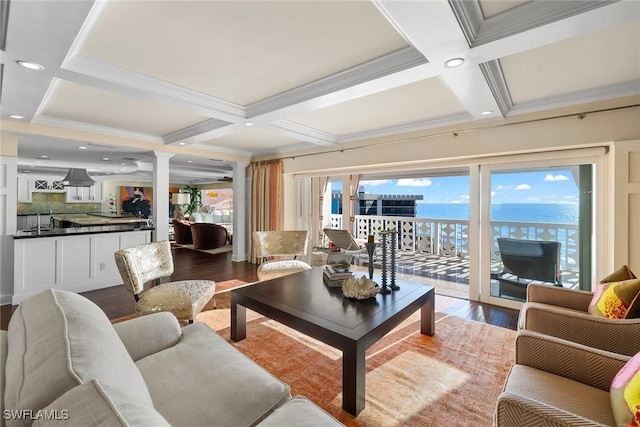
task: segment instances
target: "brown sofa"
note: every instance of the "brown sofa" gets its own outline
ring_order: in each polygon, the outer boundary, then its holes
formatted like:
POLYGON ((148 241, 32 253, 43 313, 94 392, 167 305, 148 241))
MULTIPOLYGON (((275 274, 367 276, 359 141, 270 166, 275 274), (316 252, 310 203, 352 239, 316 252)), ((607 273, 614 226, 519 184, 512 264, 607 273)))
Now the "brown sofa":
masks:
POLYGON ((226 228, 217 224, 211 223, 191 223, 190 228, 193 244, 193 249, 212 249, 224 246, 228 241, 228 233, 226 228))
POLYGON ((193 242, 191 229, 190 227, 191 223, 187 221, 177 220, 179 219, 173 219, 172 224, 173 224, 174 236, 175 243, 180 244, 192 244, 193 242))

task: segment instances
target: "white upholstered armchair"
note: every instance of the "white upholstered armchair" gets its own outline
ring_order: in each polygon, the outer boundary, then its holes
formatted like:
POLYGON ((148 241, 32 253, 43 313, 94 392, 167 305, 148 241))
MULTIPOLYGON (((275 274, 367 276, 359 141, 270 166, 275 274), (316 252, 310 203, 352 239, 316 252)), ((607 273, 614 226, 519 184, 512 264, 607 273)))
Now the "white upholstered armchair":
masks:
POLYGON ((193 322, 193 319, 214 296, 215 290, 215 282, 208 280, 186 280, 163 283, 144 290, 145 283, 157 279, 170 276, 174 270, 173 260, 169 241, 160 241, 134 246, 116 251, 114 255, 120 274, 127 289, 133 293, 136 300, 136 314, 142 315, 165 311, 173 313, 178 320, 193 322))

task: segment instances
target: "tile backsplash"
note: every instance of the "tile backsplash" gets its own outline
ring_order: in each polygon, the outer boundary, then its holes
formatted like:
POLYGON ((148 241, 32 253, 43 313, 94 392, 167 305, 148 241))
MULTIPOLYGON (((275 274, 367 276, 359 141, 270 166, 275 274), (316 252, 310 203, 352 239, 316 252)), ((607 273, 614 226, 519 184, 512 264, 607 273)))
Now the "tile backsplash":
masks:
POLYGON ((17 214, 48 214, 49 212, 56 213, 77 213, 98 212, 102 212, 102 203, 66 203, 65 198, 65 193, 54 193, 32 192, 32 203, 18 203, 17 208, 17 214))

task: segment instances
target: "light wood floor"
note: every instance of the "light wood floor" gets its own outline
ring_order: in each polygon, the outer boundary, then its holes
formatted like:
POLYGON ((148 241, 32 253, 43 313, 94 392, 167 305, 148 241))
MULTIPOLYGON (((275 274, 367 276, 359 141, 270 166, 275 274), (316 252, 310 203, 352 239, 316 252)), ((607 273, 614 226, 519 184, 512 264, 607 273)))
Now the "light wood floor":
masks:
MULTIPOLYGON (((231 262, 231 253, 213 255, 184 248, 173 247, 175 271, 170 280, 207 279, 219 282, 234 279, 250 282, 257 281, 256 266, 247 262, 231 262)), ((471 320, 483 322, 515 330, 519 311, 461 299, 459 303, 447 309, 447 313, 471 320)), ((80 293, 102 308, 109 318, 113 319, 134 314, 134 299, 131 293, 127 291, 124 285, 80 293)), ((15 306, 5 305, 0 307, 0 329, 6 330, 15 306)), ((426 278, 425 283, 430 281, 426 278)))

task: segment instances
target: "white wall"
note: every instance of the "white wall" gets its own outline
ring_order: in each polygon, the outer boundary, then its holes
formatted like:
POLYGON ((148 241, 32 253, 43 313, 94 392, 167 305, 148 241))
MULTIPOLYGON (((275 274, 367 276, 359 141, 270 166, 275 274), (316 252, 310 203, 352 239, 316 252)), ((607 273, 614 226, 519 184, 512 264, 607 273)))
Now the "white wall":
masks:
POLYGON ((616 142, 613 147, 614 155, 614 200, 612 206, 614 213, 613 232, 616 237, 613 247, 614 265, 618 266, 626 263, 637 275, 640 270, 640 140, 628 141, 616 142))

